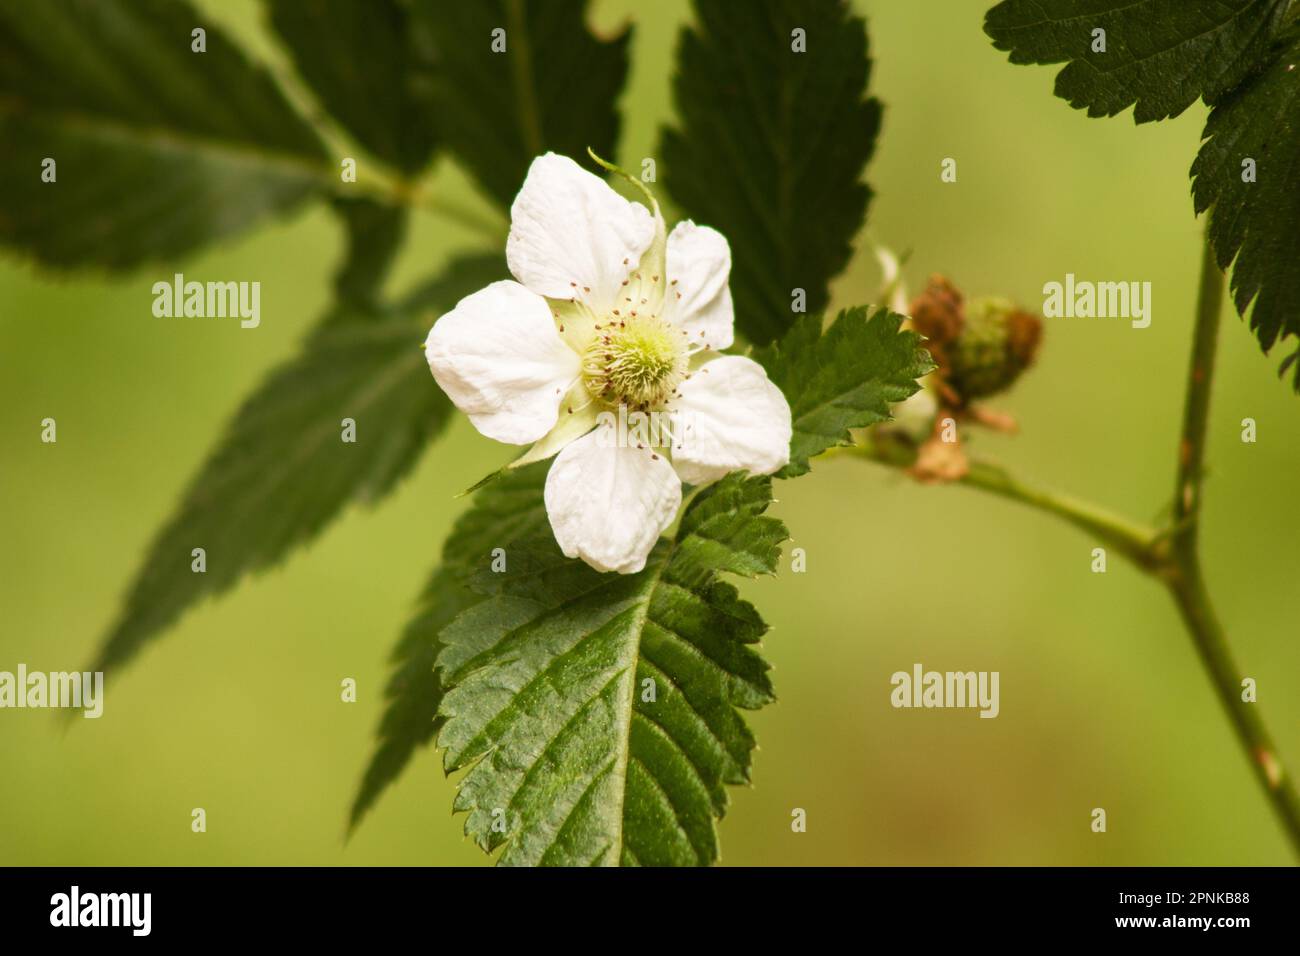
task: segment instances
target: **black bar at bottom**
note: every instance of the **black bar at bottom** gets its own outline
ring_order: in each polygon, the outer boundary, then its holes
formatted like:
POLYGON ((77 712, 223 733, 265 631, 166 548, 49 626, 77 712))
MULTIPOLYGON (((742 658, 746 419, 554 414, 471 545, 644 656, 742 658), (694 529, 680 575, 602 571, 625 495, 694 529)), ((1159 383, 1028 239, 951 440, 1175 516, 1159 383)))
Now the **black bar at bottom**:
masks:
POLYGON ((865 941, 879 929, 909 927, 928 943, 949 938, 986 941, 1037 939, 1044 933, 1185 940, 1197 935, 1224 942, 1292 929, 1298 889, 1296 869, 745 869, 612 871, 467 869, 33 868, 0 870, 0 922, 7 942, 34 937, 79 942, 189 942, 291 941, 296 944, 410 937, 436 946, 468 931, 487 942, 530 944, 529 933, 545 935, 551 944, 584 939, 595 949, 598 928, 612 929, 611 947, 631 933, 651 941, 704 932, 732 943, 785 929, 806 934, 847 927, 865 941))

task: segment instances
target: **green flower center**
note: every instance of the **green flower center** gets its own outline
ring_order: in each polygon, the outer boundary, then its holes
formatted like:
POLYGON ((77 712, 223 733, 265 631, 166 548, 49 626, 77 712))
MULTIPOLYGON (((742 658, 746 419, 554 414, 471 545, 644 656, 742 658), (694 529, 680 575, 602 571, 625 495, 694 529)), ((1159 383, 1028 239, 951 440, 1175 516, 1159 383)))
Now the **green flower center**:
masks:
POLYGON ((664 405, 686 374, 688 357, 685 338, 682 332, 658 317, 644 316, 612 319, 596 325, 596 335, 583 353, 583 376, 586 387, 593 396, 611 406, 624 404, 633 409, 649 410, 664 405))

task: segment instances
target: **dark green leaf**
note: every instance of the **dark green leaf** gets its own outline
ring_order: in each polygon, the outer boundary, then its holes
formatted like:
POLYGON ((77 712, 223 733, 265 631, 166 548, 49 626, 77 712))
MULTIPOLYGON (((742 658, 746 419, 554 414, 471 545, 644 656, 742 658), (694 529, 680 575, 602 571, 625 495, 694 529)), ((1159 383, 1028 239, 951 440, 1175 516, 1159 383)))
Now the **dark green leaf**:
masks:
POLYGON ((753 646, 767 629, 756 612, 717 571, 746 574, 774 572, 785 527, 762 513, 771 500, 770 479, 733 475, 700 493, 688 508, 675 538, 660 540, 643 571, 634 575, 601 574, 560 554, 548 529, 506 545, 507 571, 480 570, 474 584, 487 597, 463 612, 443 632, 438 662, 446 686, 439 739, 448 772, 464 769, 454 809, 468 812, 466 831, 487 851, 504 845, 502 864, 597 864, 696 865, 712 863, 718 855, 715 821, 728 805, 725 785, 747 782, 754 740, 736 708, 757 708, 773 699, 766 665, 753 646))
POLYGON ((921 346, 922 339, 913 332, 899 330, 904 318, 883 308, 856 307, 842 312, 823 334, 821 316, 805 316, 780 342, 756 351, 753 357, 764 366, 770 379, 782 389, 791 407, 794 431, 791 443, 791 462, 779 476, 788 478, 808 471, 811 457, 848 439, 848 429, 870 426, 890 418, 890 404, 910 397, 918 388, 916 380, 934 368, 929 355, 921 346))
POLYGON ((94 265, 117 269, 179 254, 242 230, 268 213, 286 210, 321 186, 330 172, 321 144, 263 69, 254 66, 211 21, 180 0, 0 0, 0 182, 0 243, 18 248, 48 265, 67 267, 94 265), (206 29, 206 53, 191 52, 191 30, 206 29), (43 160, 56 161, 56 182, 42 182, 43 160))
POLYGON ((350 828, 354 828, 386 788, 397 779, 415 751, 429 743, 440 724, 436 719, 443 691, 434 663, 441 646, 437 634, 461 612, 484 598, 464 585, 464 579, 478 567, 489 565, 493 549, 546 528, 546 516, 542 501, 542 490, 549 463, 541 462, 512 472, 474 497, 472 509, 461 516, 443 548, 441 565, 435 570, 420 599, 418 612, 406 628, 391 657, 394 670, 386 690, 386 708, 378 731, 379 741, 364 776, 351 811, 350 828))
POLYGON ((347 252, 342 266, 335 278, 336 297, 340 302, 373 305, 378 301, 384 280, 405 237, 408 217, 406 209, 366 199, 336 198, 333 207, 344 223, 347 240, 347 252))
POLYGON ((613 157, 621 120, 615 106, 627 75, 629 29, 607 40, 594 37, 585 24, 586 0, 477 0, 470 2, 415 0, 415 14, 426 25, 435 47, 438 66, 433 98, 440 129, 447 145, 491 197, 507 207, 520 188, 531 159, 549 150, 581 160, 589 147, 604 157, 613 157), (493 30, 504 30, 505 52, 493 52, 493 30))
MULTIPOLYGON (((245 574, 275 564, 296 546, 312 538, 352 500, 379 500, 407 473, 430 438, 446 424, 453 408, 430 377, 420 345, 433 316, 401 310, 383 318, 355 310, 331 317, 307 340, 300 354, 279 368, 246 400, 150 548, 120 617, 103 644, 95 670, 122 664, 202 597, 226 591, 245 574), (206 549, 206 573, 191 571, 191 550, 206 549), (343 418, 356 421, 356 443, 341 441, 343 418)), ((477 257, 452 263, 440 284, 426 291, 425 308, 444 310, 501 274, 499 257, 477 257)))
POLYGON ((988 12, 984 27, 998 49, 1010 51, 1011 63, 1069 63, 1056 78, 1055 93, 1076 108, 1087 108, 1089 116, 1112 116, 1136 103, 1134 118, 1139 123, 1176 116, 1201 97, 1213 105, 1259 66, 1284 18, 1290 0, 1005 0, 988 12), (1105 30, 1105 52, 1094 50, 1094 30, 1105 30))
MULTIPOLYGON (((1300 159, 1300 26, 1287 32, 1277 57, 1267 71, 1221 102, 1212 112, 1204 132, 1205 141, 1192 168, 1196 213, 1212 208, 1209 235, 1220 267, 1226 269, 1235 259, 1231 287, 1237 310, 1244 316, 1254 301, 1249 321, 1266 353, 1281 339, 1300 336, 1300 159), (1255 182, 1244 181, 1246 159, 1255 161, 1255 182)), ((1298 365, 1294 386, 1300 392, 1300 369, 1298 365)))
POLYGON ((822 312, 829 300, 829 281, 848 263, 852 240, 863 222, 871 190, 859 180, 874 148, 882 116, 879 101, 865 98, 870 70, 865 24, 836 0, 762 0, 744 5, 743 12, 726 0, 696 0, 698 26, 682 33, 674 92, 681 128, 664 132, 661 148, 666 189, 689 216, 726 234, 733 254, 732 287, 737 327, 751 342, 762 345, 780 336, 798 318, 792 307, 795 288, 805 290, 808 312, 822 312), (805 30, 807 52, 792 51, 792 30, 805 30))
POLYGON ((409 5, 399 0, 266 0, 272 24, 293 55, 297 67, 317 95, 318 100, 359 143, 377 157, 407 173, 418 171, 428 162, 435 144, 434 112, 430 107, 432 52, 419 31, 412 29, 409 5))

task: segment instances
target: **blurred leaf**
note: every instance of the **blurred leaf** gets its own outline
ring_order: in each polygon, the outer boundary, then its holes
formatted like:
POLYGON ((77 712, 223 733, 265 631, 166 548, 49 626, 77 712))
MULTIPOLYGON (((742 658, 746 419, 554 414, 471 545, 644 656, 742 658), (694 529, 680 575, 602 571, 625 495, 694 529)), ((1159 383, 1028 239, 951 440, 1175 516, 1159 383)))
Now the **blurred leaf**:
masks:
MULTIPOLYGON (((273 371, 241 407, 151 547, 118 619, 101 649, 95 669, 107 669, 125 662, 202 597, 226 591, 246 574, 275 564, 295 546, 312 538, 352 500, 376 501, 409 471, 426 444, 448 421, 452 407, 431 379, 420 346, 432 319, 408 307, 381 318, 346 306, 310 335, 299 355, 273 371), (207 573, 191 572, 191 549, 205 548, 207 573), (356 443, 341 441, 341 421, 347 417, 356 421, 356 443)), ((501 274, 500 257, 479 257, 453 261, 440 282, 424 291, 423 308, 444 310, 501 274)))
POLYGON ((733 475, 701 492, 688 508, 674 538, 660 540, 643 571, 634 575, 604 574, 562 556, 548 530, 506 545, 507 569, 499 574, 482 567, 473 582, 486 598, 464 611, 443 631, 438 663, 446 688, 439 739, 448 772, 466 769, 453 808, 469 812, 465 829, 485 851, 505 845, 500 864, 702 865, 718 859, 715 821, 728 805, 725 785, 747 782, 754 740, 736 708, 756 708, 773 700, 766 664, 752 646, 767 629, 753 607, 717 576, 723 571, 748 575, 774 572, 786 531, 780 522, 762 514, 771 500, 770 479, 733 475))
POLYGON ((128 268, 148 260, 167 259, 242 230, 269 213, 284 211, 319 188, 330 171, 321 143, 262 68, 252 65, 217 27, 182 0, 0 0, 0 181, 0 244, 14 247, 50 266, 128 268), (191 52, 191 30, 206 29, 206 53, 191 52), (49 157, 57 162, 57 181, 42 182, 43 161, 49 157))
POLYGON ((390 659, 394 669, 386 690, 386 708, 378 730, 379 741, 364 776, 352 808, 349 827, 353 830, 386 788, 398 778, 416 749, 429 743, 440 725, 436 719, 442 696, 441 682, 434 665, 441 646, 437 634, 461 612, 484 598, 464 585, 464 580, 476 567, 489 565, 492 549, 545 528, 547 521, 541 495, 549 463, 539 464, 512 472, 474 497, 472 509, 462 515, 443 547, 442 562, 431 577, 421 597, 417 614, 406 627, 390 659))
POLYGON ((866 97, 870 67, 865 24, 837 0, 760 0, 746 5, 742 14, 728 0, 696 0, 698 26, 682 32, 674 90, 681 128, 665 131, 661 143, 666 188, 687 215, 724 233, 733 254, 732 287, 737 328, 755 345, 779 338, 797 317, 792 308, 793 289, 805 289, 807 312, 822 312, 829 300, 829 280, 843 269, 851 254, 851 241, 863 222, 871 191, 859 178, 874 149, 881 120, 880 102, 866 97), (806 52, 792 51, 794 29, 805 30, 806 52))
POLYGON ((1011 52, 1010 61, 1019 64, 1069 63, 1056 77, 1055 94, 1094 117, 1116 115, 1136 103, 1134 119, 1139 123, 1176 116, 1201 97, 1213 105, 1259 66, 1282 23, 1290 0, 1051 0, 1005 0, 987 12, 984 28, 998 49, 1011 52), (1105 29, 1105 52, 1093 51, 1095 29, 1105 29))
POLYGON ((889 419, 891 404, 906 399, 918 390, 917 380, 935 367, 916 332, 900 330, 904 317, 888 311, 860 306, 843 311, 823 334, 821 316, 806 316, 778 342, 756 351, 753 357, 766 368, 769 378, 783 390, 791 407, 794 431, 791 442, 791 460, 779 477, 793 477, 809 471, 809 459, 829 448, 849 440, 848 429, 866 427, 889 419))
MULTIPOLYGON (((1209 234, 1220 267, 1226 269, 1236 259, 1230 284, 1236 306, 1243 317, 1254 301, 1249 323, 1266 353, 1281 339, 1300 336, 1300 168, 1296 160, 1300 147, 1300 26, 1289 30, 1280 45, 1279 55, 1264 73, 1220 102, 1212 112, 1204 132, 1204 142, 1191 170, 1196 212, 1201 213, 1213 206, 1209 234), (1255 161, 1255 181, 1245 182, 1243 162, 1248 159, 1255 161)), ((1300 392, 1299 365, 1293 385, 1300 392)))
POLYGON ((347 251, 343 266, 335 277, 335 291, 338 301, 372 306, 379 300, 383 283, 406 235, 408 216, 407 210, 368 199, 336 198, 332 204, 336 213, 343 221, 347 238, 347 251))
POLYGON ((409 4, 398 0, 266 0, 272 25, 291 52, 298 69, 311 86, 322 106, 364 147, 379 158, 405 172, 413 173, 427 165, 435 144, 434 112, 430 107, 432 52, 411 25, 409 4))
POLYGON ((585 25, 586 0, 476 0, 472 2, 415 1, 415 16, 425 24, 434 43, 438 65, 433 101, 442 138, 490 197, 508 208, 521 185, 530 161, 538 155, 550 150, 579 160, 590 146, 598 155, 613 157, 621 122, 616 106, 627 75, 630 28, 607 40, 595 38, 585 25), (505 52, 493 52, 494 30, 504 30, 505 52))

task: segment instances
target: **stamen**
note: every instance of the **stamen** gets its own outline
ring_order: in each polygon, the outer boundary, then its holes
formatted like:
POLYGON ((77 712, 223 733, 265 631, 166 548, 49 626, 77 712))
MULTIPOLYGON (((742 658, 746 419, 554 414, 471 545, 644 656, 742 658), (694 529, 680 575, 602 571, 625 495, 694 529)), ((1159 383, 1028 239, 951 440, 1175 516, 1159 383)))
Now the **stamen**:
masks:
POLYGON ((588 393, 609 402, 613 395, 630 407, 648 410, 658 407, 672 395, 685 375, 693 343, 681 340, 668 323, 654 316, 637 316, 633 311, 630 316, 606 323, 606 332, 593 338, 584 354, 582 372, 588 393))

